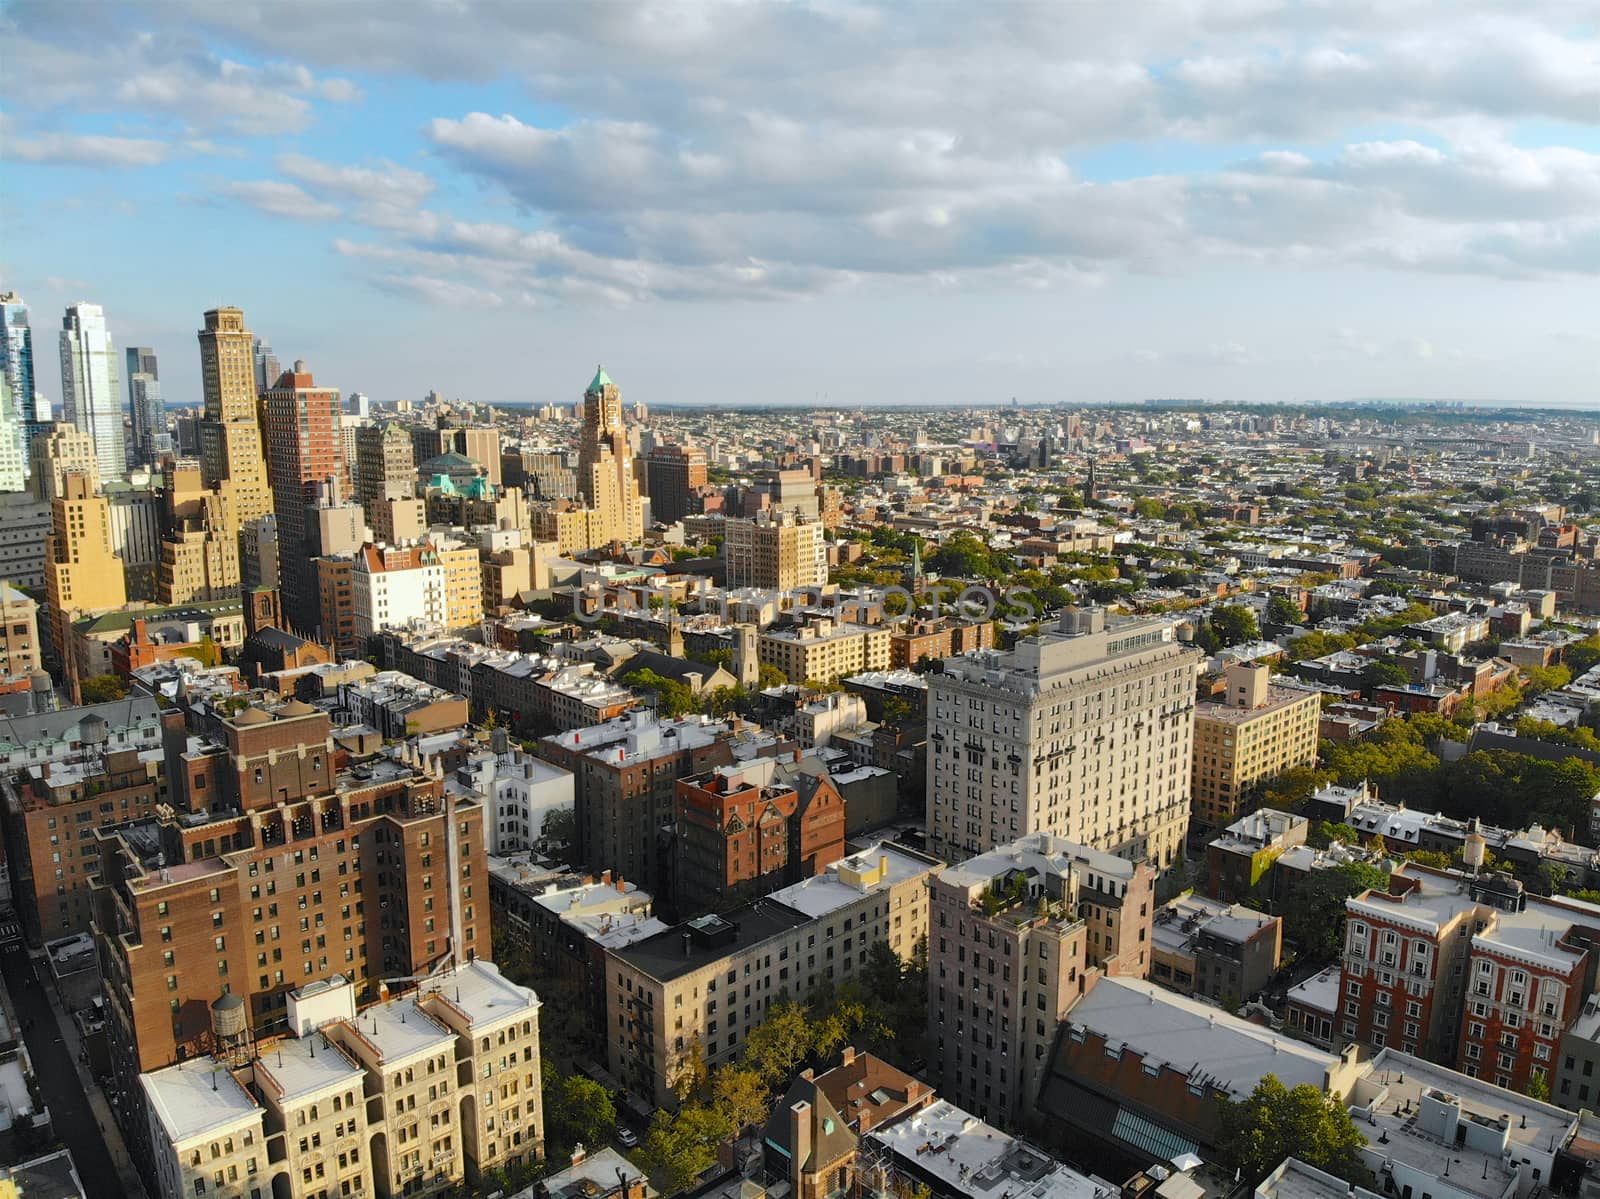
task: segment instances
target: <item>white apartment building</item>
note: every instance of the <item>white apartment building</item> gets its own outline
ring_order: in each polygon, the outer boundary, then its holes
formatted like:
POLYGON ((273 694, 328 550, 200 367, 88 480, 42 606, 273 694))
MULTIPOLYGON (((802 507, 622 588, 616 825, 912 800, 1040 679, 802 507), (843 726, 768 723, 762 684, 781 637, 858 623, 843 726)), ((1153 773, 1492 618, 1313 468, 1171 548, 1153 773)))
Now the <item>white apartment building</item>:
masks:
POLYGON ((1196 673, 1202 654, 1177 642, 1169 625, 1150 619, 1107 624, 1103 610, 1064 612, 1059 629, 1021 640, 1012 651, 980 650, 946 660, 942 673, 929 676, 928 718, 927 821, 930 853, 954 862, 1033 832, 1047 832, 1133 860, 1149 860, 1163 870, 1177 861, 1189 821, 1196 673))
POLYGON ((1085 990, 1090 971, 1144 977, 1151 964, 1155 870, 1045 833, 1023 838, 937 872, 929 881, 929 980, 930 1065, 939 1073, 941 1091, 979 1113, 1014 1122, 1038 1090, 1059 1023, 1085 990))
POLYGON ((575 812, 575 787, 573 775, 561 767, 506 743, 502 749, 487 748, 471 752, 456 772, 456 779, 486 799, 486 809, 492 813, 488 851, 499 856, 537 847, 544 836, 545 820, 555 812, 575 812))
POLYGON ((352 573, 354 626, 358 644, 371 635, 386 629, 405 627, 417 622, 448 628, 449 611, 445 568, 432 552, 423 547, 403 552, 403 556, 372 546, 365 546, 355 557, 352 573))
POLYGON ((482 1179, 489 1170, 542 1157, 543 1131, 537 996, 505 979, 492 964, 478 959, 425 979, 416 990, 356 1011, 353 985, 340 975, 311 984, 289 995, 289 1036, 251 1047, 240 1045, 232 1057, 196 1058, 140 1076, 149 1107, 149 1141, 159 1199, 324 1199, 336 1196, 425 1196, 482 1179))

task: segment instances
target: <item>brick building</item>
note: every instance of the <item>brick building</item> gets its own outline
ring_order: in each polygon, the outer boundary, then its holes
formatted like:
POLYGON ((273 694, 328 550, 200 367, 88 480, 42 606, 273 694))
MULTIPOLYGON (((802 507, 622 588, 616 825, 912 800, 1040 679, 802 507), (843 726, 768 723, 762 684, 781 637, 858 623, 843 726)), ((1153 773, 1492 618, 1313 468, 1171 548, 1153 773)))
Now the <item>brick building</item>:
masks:
POLYGON ((1528 896, 1519 881, 1502 874, 1471 875, 1405 863, 1393 874, 1388 892, 1373 890, 1347 901, 1346 945, 1342 964, 1339 1030, 1344 1039, 1413 1052, 1508 1088, 1523 1091, 1537 1078, 1551 1084, 1563 1033, 1576 1021, 1595 982, 1595 943, 1600 940, 1600 907, 1562 898, 1528 896))
POLYGON ((1320 693, 1272 686, 1268 666, 1251 664, 1229 666, 1226 671, 1226 696, 1219 702, 1199 702, 1195 707, 1192 797, 1195 822, 1220 828, 1235 820, 1241 803, 1255 786, 1297 766, 1315 764, 1319 733, 1320 693))
POLYGON ((1146 863, 1137 864, 1046 834, 1032 834, 939 872, 930 883, 929 975, 930 1067, 939 1073, 941 1089, 981 1116, 1018 1119, 1037 1093, 1046 1057, 1060 1021, 1085 992, 1090 974, 1100 971, 1143 977, 1150 970, 1155 871, 1146 863))
POLYGON ((898 627, 890 636, 890 669, 912 668, 925 658, 937 660, 979 649, 992 649, 994 645, 994 623, 988 620, 966 621, 949 616, 933 619, 917 619, 898 627))
POLYGON ((538 753, 573 774, 578 860, 596 870, 609 870, 655 891, 667 857, 658 842, 658 831, 672 820, 677 779, 734 761, 728 740, 732 725, 702 717, 662 720, 650 711, 637 711, 602 724, 576 728, 541 740, 538 753))
POLYGON ((136 1075, 214 1050, 211 1004, 225 994, 243 1000, 243 1018, 256 1039, 285 1030, 288 992, 337 972, 351 979, 359 994, 372 994, 381 979, 423 974, 446 959, 469 960, 490 947, 484 816, 480 805, 447 792, 437 763, 376 757, 341 768, 326 714, 292 700, 272 710, 257 706, 209 722, 213 732, 199 738, 184 729, 176 711, 167 775, 173 800, 152 819, 101 832, 101 869, 93 889, 114 1074, 132 1128, 144 1127, 136 1075))
POLYGON ((824 871, 829 864, 844 856, 845 804, 838 790, 826 775, 795 774, 792 783, 773 779, 771 758, 754 763, 720 767, 703 776, 678 780, 675 788, 673 877, 676 909, 685 914, 720 910, 824 871))

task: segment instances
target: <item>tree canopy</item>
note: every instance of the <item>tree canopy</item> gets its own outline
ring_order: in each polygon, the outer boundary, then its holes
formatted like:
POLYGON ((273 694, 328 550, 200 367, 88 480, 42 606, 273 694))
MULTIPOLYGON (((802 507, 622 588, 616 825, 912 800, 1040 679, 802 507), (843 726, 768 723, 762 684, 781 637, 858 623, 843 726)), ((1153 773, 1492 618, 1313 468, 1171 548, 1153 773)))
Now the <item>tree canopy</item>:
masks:
POLYGON ((1290 1155, 1355 1184, 1371 1186, 1372 1178, 1359 1153, 1367 1140, 1355 1126, 1341 1097, 1336 1092, 1325 1096, 1319 1088, 1306 1083, 1287 1089, 1275 1075, 1267 1074, 1245 1100, 1222 1099, 1218 1149, 1224 1163, 1238 1170, 1247 1184, 1256 1184, 1290 1155))

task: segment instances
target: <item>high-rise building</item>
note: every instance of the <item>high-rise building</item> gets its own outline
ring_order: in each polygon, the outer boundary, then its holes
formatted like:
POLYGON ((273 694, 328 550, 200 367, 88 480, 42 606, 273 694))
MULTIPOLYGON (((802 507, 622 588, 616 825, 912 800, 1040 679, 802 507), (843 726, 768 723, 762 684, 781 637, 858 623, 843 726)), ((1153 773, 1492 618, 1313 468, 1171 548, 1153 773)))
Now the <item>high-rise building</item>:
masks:
POLYGON ((205 328, 198 332, 202 370, 203 414, 200 424, 200 453, 203 479, 208 488, 231 483, 231 498, 224 506, 226 523, 235 537, 244 525, 273 510, 273 498, 267 474, 257 403, 256 368, 253 338, 239 309, 224 307, 205 312, 205 328))
POLYGON ((452 430, 455 451, 482 465, 489 481, 498 487, 502 481, 501 451, 499 430, 492 426, 471 426, 452 430))
POLYGON ((653 521, 671 525, 689 514, 689 495, 707 483, 708 473, 706 456, 703 450, 674 445, 661 445, 653 448, 644 458, 645 493, 650 498, 653 521))
POLYGON ((162 523, 165 533, 161 544, 156 586, 158 602, 166 605, 236 597, 241 583, 240 531, 227 511, 233 488, 226 480, 216 489, 205 487, 199 470, 191 464, 179 464, 167 472, 162 497, 162 523))
POLYGON ((156 600, 162 537, 162 493, 146 481, 138 484, 116 483, 102 489, 109 503, 112 547, 122 562, 129 600, 156 600))
POLYGON ((416 490, 416 464, 412 437, 403 426, 392 423, 363 426, 356 433, 356 462, 352 476, 356 497, 365 509, 368 523, 376 524, 375 506, 382 500, 393 498, 412 498, 416 490))
POLYGON ((54 423, 42 425, 31 446, 31 491, 40 499, 48 502, 60 495, 66 474, 79 471, 98 475, 98 462, 94 442, 88 434, 70 424, 54 423))
POLYGON ((271 346, 266 344, 261 338, 253 338, 251 351, 255 388, 258 393, 265 391, 276 382, 282 373, 279 361, 271 346))
POLYGON ((60 337, 61 370, 65 419, 93 438, 101 483, 121 478, 126 470, 119 365, 100 305, 80 303, 67 308, 60 337))
POLYGON ((1239 805, 1255 786, 1295 767, 1316 764, 1321 710, 1319 692, 1271 686, 1269 667, 1257 664, 1237 664, 1225 669, 1226 695, 1219 701, 1197 702, 1195 713, 1192 796, 1194 819, 1199 823, 1217 829, 1231 824, 1239 814, 1239 805))
POLYGON ((1089 985, 1090 971, 1145 977, 1151 964, 1155 873, 1152 869, 1048 834, 1022 837, 939 872, 930 881, 928 998, 931 1065, 941 1074, 940 1089, 971 1110, 1006 1121, 1018 1120, 1038 1093, 1059 1023, 1089 985))
POLYGON ((1102 609, 1067 610, 1057 630, 1020 640, 1011 651, 982 650, 945 661, 943 672, 928 676, 929 748, 926 793, 930 853, 956 861, 1034 832, 1046 832, 1134 860, 1150 860, 1163 870, 1178 861, 1189 818, 1195 673, 1201 654, 1176 642, 1170 626, 1151 619, 1108 624, 1102 609))
POLYGON ((126 370, 131 421, 133 461, 137 464, 153 464, 163 454, 172 451, 172 438, 167 429, 165 405, 163 401, 156 355, 150 347, 130 347, 125 350, 126 370))
POLYGON ((41 418, 38 412, 33 343, 28 307, 15 292, 0 293, 0 389, 0 400, 8 409, 7 419, 14 427, 14 434, 25 473, 29 467, 29 450, 32 439, 38 431, 37 424, 48 419, 48 414, 41 418))
POLYGON ((51 622, 52 646, 65 676, 74 676, 76 656, 72 651, 72 621, 80 614, 118 607, 126 603, 125 574, 112 549, 108 501, 95 490, 92 476, 79 470, 65 474, 60 494, 52 501, 52 530, 46 546, 46 586, 51 622))
POLYGON ((723 550, 727 587, 751 587, 780 590, 822 586, 828 580, 827 553, 823 525, 817 521, 803 519, 790 512, 781 512, 769 517, 728 519, 725 525, 723 550))
POLYGON ((352 573, 354 633, 359 646, 375 633, 414 624, 446 627, 447 613, 445 569, 431 544, 400 547, 367 545, 357 554, 352 573))
POLYGON ((584 394, 577 474, 579 494, 599 515, 599 543, 639 541, 643 534, 643 508, 633 467, 632 453, 623 420, 620 391, 603 369, 599 368, 584 394))
POLYGON ((224 1027, 255 1042, 292 1031, 290 993, 341 976, 352 983, 359 999, 381 999, 383 981, 427 975, 437 966, 465 963, 489 949, 489 904, 483 808, 445 788, 440 764, 404 754, 371 760, 347 771, 333 751, 329 715, 293 700, 214 718, 203 735, 168 739, 168 800, 153 819, 102 831, 98 874, 93 883, 93 909, 104 973, 111 1059, 125 1130, 141 1130, 150 1116, 138 1075, 220 1049, 212 1006, 221 1000, 232 1012, 224 1027))
POLYGON ((317 486, 331 482, 338 487, 344 475, 340 398, 338 389, 317 386, 304 361, 296 361, 293 370, 284 372, 261 396, 262 423, 277 523, 284 614, 291 628, 304 633, 316 627, 318 602, 315 572, 309 562, 307 529, 308 507, 315 503, 317 486))

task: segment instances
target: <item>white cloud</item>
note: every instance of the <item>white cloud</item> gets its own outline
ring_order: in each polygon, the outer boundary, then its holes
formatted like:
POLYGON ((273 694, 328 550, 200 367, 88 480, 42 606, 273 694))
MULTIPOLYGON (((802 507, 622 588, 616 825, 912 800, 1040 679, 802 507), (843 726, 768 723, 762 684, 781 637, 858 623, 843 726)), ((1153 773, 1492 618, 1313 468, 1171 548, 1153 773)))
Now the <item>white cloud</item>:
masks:
POLYGON ((317 200, 295 184, 271 180, 233 182, 222 187, 223 193, 266 214, 297 221, 316 222, 332 220, 342 215, 338 206, 317 200))
POLYGON ((56 132, 27 136, 6 135, 4 152, 6 156, 17 161, 111 168, 149 167, 167 161, 174 151, 170 144, 152 139, 65 133, 56 132))

